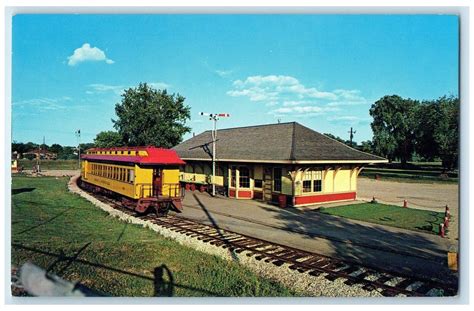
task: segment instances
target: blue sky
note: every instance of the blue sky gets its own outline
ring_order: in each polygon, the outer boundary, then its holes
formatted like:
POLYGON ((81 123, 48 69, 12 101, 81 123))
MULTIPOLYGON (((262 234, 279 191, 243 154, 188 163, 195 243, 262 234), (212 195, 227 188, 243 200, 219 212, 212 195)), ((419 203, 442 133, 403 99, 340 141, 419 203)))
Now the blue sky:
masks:
POLYGON ((230 118, 219 121, 220 128, 283 122, 296 121, 323 133, 327 132, 348 139, 350 126, 358 131, 354 139, 358 142, 371 138, 369 107, 381 96, 394 94, 415 99, 434 99, 444 95, 458 95, 458 16, 435 15, 116 15, 18 15, 13 18, 12 93, 12 141, 41 143, 44 135, 48 144, 76 145, 75 131, 81 128, 81 142, 92 142, 98 132, 113 129, 114 108, 123 89, 146 82, 158 88, 185 96, 192 113, 189 123, 193 130, 186 138, 210 128, 212 122, 198 115, 200 111, 232 114, 230 118))

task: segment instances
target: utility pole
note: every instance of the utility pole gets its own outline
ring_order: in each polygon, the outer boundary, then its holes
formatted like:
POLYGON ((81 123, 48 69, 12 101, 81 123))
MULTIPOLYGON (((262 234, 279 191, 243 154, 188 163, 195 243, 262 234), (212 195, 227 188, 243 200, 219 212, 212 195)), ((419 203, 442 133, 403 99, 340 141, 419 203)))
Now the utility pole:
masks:
POLYGON ((353 147, 353 138, 355 133, 356 133, 355 129, 354 131, 352 127, 351 127, 349 132, 347 133, 350 133, 350 146, 353 147))
POLYGON ((209 116, 209 120, 213 121, 212 142, 212 196, 215 196, 215 171, 216 155, 216 151, 217 129, 217 119, 218 121, 220 117, 230 117, 230 114, 226 113, 213 114, 202 112, 200 112, 200 115, 205 116, 209 116))
POLYGON ((81 169, 80 162, 80 137, 81 133, 79 128, 75 133, 77 140, 78 148, 77 146, 78 154, 78 166, 79 170, 81 169))

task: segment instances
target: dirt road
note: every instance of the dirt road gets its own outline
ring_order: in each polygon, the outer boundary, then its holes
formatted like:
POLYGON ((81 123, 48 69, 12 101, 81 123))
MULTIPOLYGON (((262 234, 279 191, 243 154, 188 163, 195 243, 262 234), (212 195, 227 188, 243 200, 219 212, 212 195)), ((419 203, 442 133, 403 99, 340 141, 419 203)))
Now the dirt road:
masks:
POLYGON ((457 184, 437 183, 407 183, 383 180, 379 180, 364 178, 359 178, 357 193, 358 199, 367 200, 371 200, 374 196, 379 202, 402 206, 404 200, 408 200, 408 206, 412 208, 431 210, 439 212, 443 212, 448 204, 452 216, 452 220, 448 237, 453 238, 458 238, 459 195, 458 190, 459 188, 457 184))

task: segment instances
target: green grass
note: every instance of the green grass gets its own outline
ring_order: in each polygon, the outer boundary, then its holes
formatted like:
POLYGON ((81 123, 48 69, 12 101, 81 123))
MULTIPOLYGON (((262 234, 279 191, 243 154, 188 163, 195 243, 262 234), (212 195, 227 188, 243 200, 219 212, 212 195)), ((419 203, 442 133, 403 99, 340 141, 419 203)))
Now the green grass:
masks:
POLYGON ((363 203, 359 204, 355 204, 328 208, 321 208, 319 212, 326 214, 364 221, 379 224, 401 228, 435 234, 439 234, 439 224, 444 221, 444 213, 414 209, 376 203, 363 203))
POLYGON ((84 199, 67 191, 67 179, 47 177, 36 178, 14 177, 12 187, 12 264, 18 266, 28 260, 68 280, 76 281, 96 291, 112 296, 290 296, 298 294, 273 281, 258 276, 239 264, 193 250, 143 227, 122 222, 110 216, 84 199))
MULTIPOLYGON (((78 169, 78 160, 76 159, 74 160, 41 160, 40 162, 40 166, 41 170, 73 170, 78 169)), ((35 160, 22 159, 18 161, 18 165, 20 168, 22 165, 25 170, 31 170, 36 163, 36 160, 35 160)))

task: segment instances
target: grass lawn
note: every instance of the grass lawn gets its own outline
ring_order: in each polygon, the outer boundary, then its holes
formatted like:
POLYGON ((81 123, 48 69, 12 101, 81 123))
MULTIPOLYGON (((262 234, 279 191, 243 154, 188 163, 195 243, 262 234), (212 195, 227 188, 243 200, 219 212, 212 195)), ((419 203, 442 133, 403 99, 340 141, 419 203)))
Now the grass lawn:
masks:
MULTIPOLYGON (((73 170, 78 169, 78 160, 76 159, 74 160, 41 160, 40 162, 40 166, 41 170, 73 170)), ((18 161, 18 165, 20 168, 22 165, 25 170, 31 170, 36 163, 36 160, 35 160, 22 159, 18 161)))
POLYGON ((246 268, 234 262, 230 262, 180 245, 175 241, 165 238, 150 230, 139 226, 125 223, 113 218, 81 197, 67 192, 67 178, 42 177, 40 178, 14 177, 12 187, 12 265, 20 266, 26 261, 30 261, 68 280, 77 281, 92 289, 111 296, 293 296, 298 294, 277 283, 256 275, 246 268))
POLYGON ((414 209, 376 203, 362 203, 360 204, 356 204, 327 208, 321 208, 320 212, 327 214, 353 219, 379 224, 413 230, 427 232, 435 234, 439 234, 439 223, 444 222, 444 213, 414 209))

